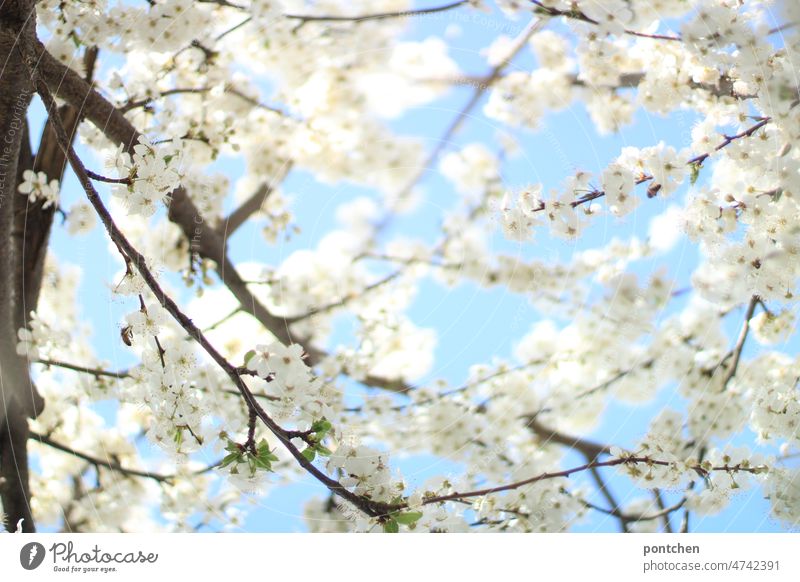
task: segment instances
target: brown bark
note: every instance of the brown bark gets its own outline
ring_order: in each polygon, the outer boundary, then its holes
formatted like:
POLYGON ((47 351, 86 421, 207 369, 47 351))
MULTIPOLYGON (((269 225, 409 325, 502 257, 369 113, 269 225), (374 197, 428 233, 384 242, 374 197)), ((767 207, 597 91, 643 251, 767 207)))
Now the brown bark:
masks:
POLYGON ((17 258, 12 238, 20 156, 24 157, 30 153, 25 127, 25 117, 32 95, 32 88, 25 64, 22 59, 22 43, 33 37, 35 29, 35 13, 33 0, 9 0, 0 5, 0 85, 3 89, 0 95, 0 224, 0 498, 8 518, 7 527, 12 530, 21 519, 23 531, 35 531, 29 500, 27 441, 28 417, 36 415, 43 404, 30 380, 25 362, 16 353, 17 329, 15 319, 16 292, 14 285, 17 258))

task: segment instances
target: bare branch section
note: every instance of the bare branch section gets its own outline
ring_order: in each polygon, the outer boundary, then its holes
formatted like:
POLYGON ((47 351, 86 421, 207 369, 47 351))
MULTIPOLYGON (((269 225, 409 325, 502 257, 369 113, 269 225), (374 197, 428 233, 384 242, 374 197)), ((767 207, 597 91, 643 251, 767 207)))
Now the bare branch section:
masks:
POLYGON ((261 184, 254 193, 230 213, 227 217, 223 219, 220 225, 224 237, 229 237, 245 224, 249 218, 262 209, 267 200, 274 190, 276 185, 282 181, 288 174, 291 170, 291 164, 288 164, 282 171, 279 177, 272 182, 266 182, 261 184))
MULTIPOLYGON (((720 151, 727 147, 731 144, 738 140, 751 137, 773 120, 769 117, 765 117, 760 119, 752 126, 733 136, 725 136, 724 140, 715 147, 715 151, 720 151)), ((589 192, 569 203, 572 208, 576 208, 605 196, 607 194, 602 190, 596 189, 589 192)), ((691 159, 687 161, 687 167, 699 168, 711 156, 710 152, 691 159)), ((648 189, 647 196, 651 198, 655 197, 661 188, 661 184, 652 183, 648 189)), ((640 185, 654 180, 653 176, 649 175, 643 175, 635 180, 635 184, 640 185)), ((538 207, 532 210, 538 212, 543 211, 548 207, 546 202, 542 201, 538 207)))
MULTIPOLYGON (((544 444, 551 442, 561 445, 581 453, 588 463, 596 462, 601 456, 610 454, 610 447, 576 437, 567 436, 546 427, 539 422, 533 415, 529 420, 527 425, 530 430, 540 438, 544 440, 544 444)), ((618 519, 621 531, 627 532, 629 519, 623 513, 619 504, 605 480, 597 467, 593 466, 589 468, 589 472, 599 491, 609 505, 608 513, 618 519)))
POLYGON ((461 7, 469 4, 471 0, 461 0, 435 7, 421 9, 390 12, 350 16, 344 15, 317 15, 285 14, 284 17, 289 19, 298 20, 302 23, 311 22, 359 22, 388 19, 421 16, 443 12, 461 7))
POLYGON ((722 380, 722 385, 723 389, 727 387, 730 382, 736 375, 743 350, 747 339, 750 326, 750 321, 753 317, 756 308, 760 301, 759 296, 753 296, 750 300, 748 304, 736 343, 731 351, 725 359, 732 357, 731 362, 722 380))
MULTIPOLYGON (((547 6, 542 2, 534 0, 529 1, 537 7, 537 11, 553 17, 564 17, 568 19, 595 25, 600 25, 598 21, 591 18, 579 10, 561 10, 547 6)), ((681 38, 677 36, 664 35, 658 34, 651 34, 625 29, 625 34, 638 37, 661 40, 682 42, 681 38)))
POLYGON ((71 447, 58 442, 46 435, 30 432, 29 438, 55 449, 81 459, 98 468, 100 467, 112 470, 126 476, 148 478, 163 483, 170 482, 175 476, 164 475, 125 467, 113 460, 109 459, 104 460, 95 456, 79 451, 71 447))
POLYGON ((93 368, 71 363, 54 360, 43 359, 35 361, 48 367, 53 366, 98 377, 106 377, 118 379, 131 378, 130 374, 126 371, 111 371, 97 368, 93 368))
POLYGON ((484 95, 502 76, 503 72, 520 52, 524 49, 528 41, 534 34, 543 28, 546 23, 545 19, 533 19, 515 40, 513 45, 505 57, 475 86, 475 90, 467 103, 459 112, 439 139, 436 145, 422 164, 419 171, 414 175, 400 192, 398 197, 402 199, 415 187, 432 165, 449 145, 453 137, 459 130, 464 122, 479 103, 484 95))
MULTIPOLYGON (((628 465, 670 466, 672 463, 647 457, 624 457, 603 461, 595 461, 558 472, 546 472, 528 479, 494 487, 460 493, 456 492, 450 494, 425 498, 421 504, 425 505, 485 496, 516 489, 542 481, 556 478, 565 477, 595 468, 628 465)), ((706 469, 699 465, 695 465, 691 468, 700 475, 706 476, 711 472, 721 471, 731 473, 739 472, 748 473, 758 473, 763 471, 763 467, 753 467, 740 465, 726 466, 716 466, 706 469)))

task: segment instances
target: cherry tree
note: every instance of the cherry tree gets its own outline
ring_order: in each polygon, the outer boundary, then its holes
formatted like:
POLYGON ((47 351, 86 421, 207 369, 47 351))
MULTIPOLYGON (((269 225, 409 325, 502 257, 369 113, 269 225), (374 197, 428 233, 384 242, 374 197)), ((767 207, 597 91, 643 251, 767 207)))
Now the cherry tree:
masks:
POLYGON ((792 461, 798 449, 800 363, 791 350, 800 262, 800 179, 797 2, 718 0, 464 0, 420 7, 407 0, 150 0, 143 2, 5 0, 0 8, 0 134, 0 383, 0 497, 7 530, 130 531, 237 528, 251 500, 280 484, 314 481, 304 512, 311 531, 564 531, 595 514, 608 516, 621 531, 691 531, 692 518, 720 513, 750 487, 769 500, 769 517, 791 528, 800 524, 800 476, 792 461), (581 102, 599 136, 625 131, 640 112, 666 116, 687 111, 698 120, 685 141, 622 147, 605 167, 575 171, 558 182, 509 187, 502 176, 520 135, 538 131, 549 116, 581 102), (429 283, 451 290, 468 283, 525 297, 537 313, 515 339, 514 357, 461 362, 465 383, 433 377, 437 331, 414 321, 409 307, 429 283), (235 260, 229 242, 253 226, 265 250, 304 229, 285 184, 300 172, 323 184, 350 184, 370 193, 340 201, 337 226, 279 261, 235 260), (113 367, 85 324, 83 284, 104 288, 127 313, 116 327, 116 342, 133 364, 113 367), (682 402, 646 412, 646 432, 633 439, 604 443, 592 435, 613 402, 649 403, 668 391, 682 402), (470 95, 431 147, 399 130, 395 120, 466 88, 470 95), (481 52, 485 70, 467 72, 448 46, 456 22, 485 18, 507 24, 481 52), (80 283, 82 268, 60 260, 56 232, 76 246, 91 232, 103 232, 113 273, 80 283), (437 233, 424 237, 392 226, 431 196, 433 173, 459 194, 455 205, 437 208, 437 233), (685 277, 664 270, 644 279, 635 265, 661 257, 657 238, 685 237, 701 257, 685 277), (403 477, 394 459, 424 452, 456 463, 463 469, 418 485, 403 477), (610 239, 596 234, 600 224, 630 224, 643 209, 666 198, 676 206, 637 236, 610 239), (501 129, 497 138, 461 143, 455 136, 480 120, 501 129), (557 240, 575 245, 567 258, 549 258, 536 249, 557 240), (439 27, 438 37, 409 38, 406 31, 422 19, 439 27), (353 325, 352 338, 335 333, 343 317, 353 325), (108 399, 116 403, 113 421, 97 405, 108 399), (39 133, 31 120, 37 107, 47 119, 39 133), (637 493, 620 498, 620 482, 637 493))

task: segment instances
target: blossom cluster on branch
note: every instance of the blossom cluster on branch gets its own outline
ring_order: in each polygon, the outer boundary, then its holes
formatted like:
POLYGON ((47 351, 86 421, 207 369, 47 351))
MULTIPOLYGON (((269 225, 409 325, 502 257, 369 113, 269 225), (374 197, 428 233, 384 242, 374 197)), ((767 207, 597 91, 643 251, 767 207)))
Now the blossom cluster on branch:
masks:
MULTIPOLYGON (((72 531, 235 530, 243 526, 251 498, 306 478, 319 485, 303 509, 311 531, 564 531, 599 514, 627 532, 688 529, 691 515, 716 515, 741 499, 743 490, 759 489, 770 502, 770 515, 789 528, 800 526, 800 470, 791 462, 800 446, 800 361, 793 348, 800 267, 800 89, 796 81, 800 10, 796 2, 713 0, 470 0, 421 10, 408 0, 296 2, 292 0, 155 0, 139 3, 44 0, 35 5, 38 28, 21 46, 30 81, 45 107, 52 136, 79 185, 33 167, 21 171, 16 196, 63 214, 66 239, 104 234, 112 272, 103 280, 82 280, 97 270, 70 266, 55 244, 41 264, 41 292, 13 332, 16 354, 27 362, 47 407, 30 422, 31 510, 39 525, 72 531), (624 146, 593 170, 575 169, 558 184, 531 175, 525 187, 509 187, 503 177, 524 136, 580 102, 600 137, 633 127, 639 114, 694 116, 684 142, 624 146), (415 316, 413 305, 430 286, 501 291, 528 299, 535 317, 508 326, 514 353, 465 364, 463 384, 437 378, 440 330, 415 316), (241 261, 232 249, 238 230, 255 226, 251 247, 268 249, 303 232, 290 177, 369 191, 338 201, 328 229, 305 248, 274 259, 241 261), (402 120, 464 86, 471 98, 431 148, 399 130, 402 120), (498 34, 479 52, 488 73, 467 74, 449 40, 458 36, 458 18, 492 17, 514 35, 498 34), (666 393, 672 397, 649 418, 638 412, 639 437, 606 444, 592 436, 615 404, 651 404, 666 393), (107 289, 113 305, 125 307, 110 351, 80 319, 87 313, 85 284, 107 289), (418 484, 399 470, 396 458, 429 453, 459 468, 418 484), (668 201, 675 207, 637 236, 597 237, 603 226, 635 222, 640 211, 668 201), (641 268, 662 259, 678 236, 699 256, 690 273, 641 268), (436 234, 404 233, 394 222, 437 211, 436 234), (496 140, 463 139, 456 133, 476 119, 500 128, 496 140), (406 34, 415 17, 443 25, 441 36, 419 39, 406 34), (69 132, 58 107, 79 110, 76 132, 69 132), (611 477, 636 493, 621 498, 609 483, 611 477), (438 169, 440 182, 421 190, 427 174, 438 169), (124 370, 103 358, 120 353, 124 370), (547 254, 549 244, 571 252, 547 254)), ((465 314, 479 341, 488 315, 465 314)))

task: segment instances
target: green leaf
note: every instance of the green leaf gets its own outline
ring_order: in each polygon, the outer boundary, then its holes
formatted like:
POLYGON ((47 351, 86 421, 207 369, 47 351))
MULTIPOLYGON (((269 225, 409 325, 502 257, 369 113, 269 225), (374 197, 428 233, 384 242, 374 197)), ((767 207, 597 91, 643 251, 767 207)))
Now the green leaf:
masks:
POLYGON ((400 524, 407 525, 413 524, 417 521, 423 516, 422 512, 416 511, 411 511, 407 512, 394 514, 393 515, 394 520, 400 524))
POLYGON ((265 461, 270 462, 278 461, 278 458, 273 454, 271 450, 267 449, 265 450, 259 450, 257 457, 265 461))
POLYGON ((399 533, 399 526, 397 521, 393 519, 390 519, 383 524, 383 528, 385 533, 399 533))
POLYGON ((321 455, 326 456, 330 456, 332 455, 332 451, 323 445, 319 444, 315 445, 315 450, 321 455))
POLYGON ((314 449, 310 448, 305 448, 307 449, 303 450, 301 454, 310 462, 314 460, 316 456, 316 452, 314 449))
POLYGON ((255 350, 249 350, 244 356, 244 364, 247 365, 248 363, 256 354, 255 350))
POLYGON ((238 462, 240 458, 240 455, 236 453, 231 453, 224 457, 219 466, 223 468, 235 462, 238 462))
POLYGON ((316 434, 318 440, 322 438, 332 429, 333 425, 325 418, 323 418, 314 422, 311 427, 311 432, 316 434))
POLYGON ((699 163, 692 163, 691 166, 691 172, 690 179, 691 185, 695 185, 699 177, 701 166, 699 163))
POLYGON ((261 468, 271 472, 271 461, 258 457, 254 458, 254 463, 257 468, 261 468))

